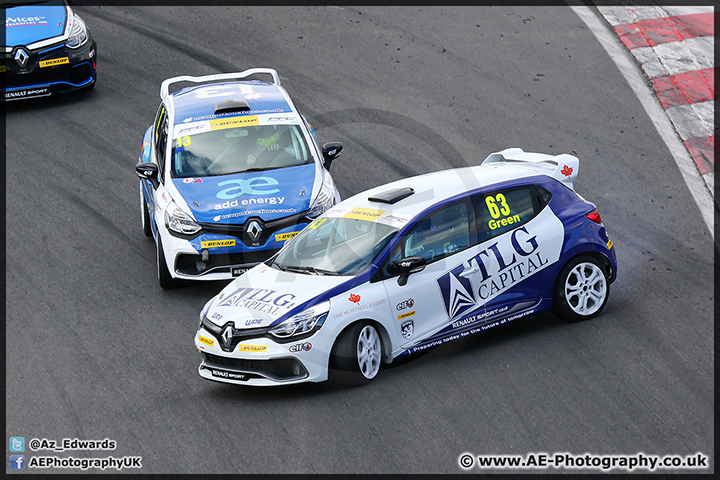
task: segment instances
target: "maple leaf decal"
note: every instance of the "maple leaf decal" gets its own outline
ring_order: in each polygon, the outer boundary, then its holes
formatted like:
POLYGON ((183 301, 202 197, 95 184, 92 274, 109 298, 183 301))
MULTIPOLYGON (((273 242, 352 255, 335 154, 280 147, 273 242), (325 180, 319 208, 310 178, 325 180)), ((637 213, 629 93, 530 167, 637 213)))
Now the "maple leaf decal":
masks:
POLYGON ((356 304, 360 302, 361 297, 358 295, 354 294, 350 294, 349 301, 356 303, 356 304))
POLYGON ((573 170, 573 168, 566 165, 565 164, 563 168, 560 173, 568 177, 572 174, 573 170))

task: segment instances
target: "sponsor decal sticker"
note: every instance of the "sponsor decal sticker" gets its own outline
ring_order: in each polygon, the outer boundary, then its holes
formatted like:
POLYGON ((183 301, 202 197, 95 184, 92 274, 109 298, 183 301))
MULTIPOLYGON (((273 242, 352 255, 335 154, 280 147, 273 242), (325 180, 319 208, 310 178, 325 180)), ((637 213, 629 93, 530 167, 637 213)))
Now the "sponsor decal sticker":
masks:
POLYGON ((354 307, 342 312, 333 315, 333 319, 338 319, 350 314, 366 310, 381 305, 386 304, 386 299, 380 299, 380 300, 361 305, 354 307))
POLYGON ((228 247, 237 245, 235 239, 227 239, 223 240, 201 241, 201 248, 206 249, 204 248, 209 248, 228 247))
POLYGON ((613 245, 613 242, 610 240, 608 240, 607 245, 608 249, 611 249, 613 245))
POLYGON ((409 221, 412 217, 408 215, 396 213, 389 213, 389 212, 380 216, 377 220, 380 224, 381 223, 392 226, 396 226, 400 227, 409 221))
POLYGON ((244 206, 260 204, 275 205, 281 204, 285 201, 285 197, 276 197, 264 197, 245 199, 240 200, 236 199, 231 201, 229 200, 221 204, 216 204, 214 208, 216 210, 220 210, 230 208, 237 208, 240 206, 244 206))
POLYGON ((67 64, 69 63, 69 57, 62 57, 64 58, 59 58, 48 60, 44 60, 39 62, 39 67, 41 68, 50 67, 58 65, 67 64))
POLYGON ((379 217, 385 213, 385 211, 357 207, 352 209, 342 217, 345 218, 358 219, 370 221, 376 221, 379 217))
POLYGON ((228 200, 235 198, 244 194, 251 195, 268 195, 277 193, 281 190, 272 187, 279 185, 279 181, 274 178, 265 176, 258 176, 258 177, 238 179, 229 180, 218 183, 218 186, 234 185, 217 193, 216 197, 221 199, 228 200))
POLYGON ((287 232, 289 233, 285 233, 277 234, 275 236, 275 240, 279 242, 288 240, 293 238, 300 232, 287 232))
POLYGON ((404 322, 401 326, 401 333, 404 339, 411 339, 414 333, 414 323, 411 319, 410 321, 404 322))
POLYGON ((5 65, 0 65, 0 73, 5 73, 7 70, 5 65))
POLYGON ((262 319, 250 319, 245 321, 245 325, 247 326, 254 325, 258 325, 262 323, 262 319))
POLYGON ((278 291, 269 289, 248 287, 240 287, 220 302, 217 307, 228 306, 251 309, 267 313, 271 315, 276 315, 281 309, 288 310, 294 306, 294 301, 295 295, 288 293, 279 293, 278 291))
POLYGON ((291 124, 295 125, 300 123, 297 116, 291 113, 287 114, 283 114, 259 115, 259 123, 262 125, 267 125, 282 124, 284 125, 291 124))
POLYGON ((211 130, 217 130, 250 126, 259 125, 258 116, 256 115, 249 115, 247 116, 240 116, 220 119, 210 120, 209 122, 211 130))
POLYGON ((348 300, 356 304, 359 304, 361 297, 358 295, 354 294, 350 294, 348 300))
POLYGON ((204 183, 203 182, 202 178, 197 178, 189 177, 183 179, 183 183, 187 184, 202 183, 204 183))
POLYGON ((247 374, 243 373, 232 372, 213 369, 210 369, 213 376, 218 377, 242 381, 246 381, 248 378, 247 374))
MULTIPOLYGON (((554 235, 546 229, 533 234, 527 229, 534 229, 529 224, 500 237, 493 243, 468 260, 456 266, 436 280, 442 295, 446 312, 450 320, 455 319, 483 304, 559 259, 560 245, 553 237, 550 241, 543 242, 541 237, 554 235), (476 269, 472 277, 461 275, 468 269, 476 269)), ((548 222, 541 219, 536 225, 542 225, 548 222)), ((562 224, 551 214, 547 214, 552 216, 562 228, 562 224)))
POLYGON ((238 344, 238 351, 257 352, 264 352, 267 350, 267 346, 265 345, 240 344, 238 344))
POLYGON ((427 349, 444 343, 462 338, 480 332, 485 331, 490 329, 533 314, 536 309, 531 309, 524 312, 522 312, 504 319, 481 325, 466 331, 461 331, 455 334, 414 347, 405 352, 412 353, 427 349))
POLYGON ((16 98, 25 98, 39 96, 45 96, 50 95, 48 88, 38 88, 36 89, 32 89, 17 91, 10 91, 4 93, 4 99, 10 100, 16 98))
POLYGON ((245 273, 251 269, 247 267, 231 267, 231 274, 233 277, 237 277, 245 273))
POLYGON ((306 343, 297 344, 290 346, 289 349, 290 352, 295 352, 308 351, 312 348, 312 344, 308 342, 304 342, 306 343))
POLYGON ((29 26, 48 25, 48 21, 47 21, 45 16, 39 16, 17 17, 6 16, 6 28, 22 26, 29 26))
POLYGON ((407 312, 397 316, 398 320, 401 320, 415 315, 417 311, 413 310, 408 312, 407 312))
POLYGON ((296 209, 292 208, 288 208, 284 209, 262 209, 250 210, 242 212, 237 212, 230 214, 221 215, 217 215, 212 219, 217 222, 218 221, 227 219, 232 218, 241 217, 259 214, 266 214, 289 213, 296 213, 296 209))
POLYGON ((568 166, 569 165, 564 165, 562 171, 561 169, 561 174, 562 174, 568 177, 572 174, 573 170, 573 168, 568 166))
POLYGON ((397 310, 400 311, 407 308, 412 308, 414 305, 414 300, 411 298, 397 304, 396 307, 397 310))
POLYGON ((210 339, 205 337, 201 335, 199 335, 198 338, 199 342, 205 344, 209 346, 214 346, 214 339, 210 339))

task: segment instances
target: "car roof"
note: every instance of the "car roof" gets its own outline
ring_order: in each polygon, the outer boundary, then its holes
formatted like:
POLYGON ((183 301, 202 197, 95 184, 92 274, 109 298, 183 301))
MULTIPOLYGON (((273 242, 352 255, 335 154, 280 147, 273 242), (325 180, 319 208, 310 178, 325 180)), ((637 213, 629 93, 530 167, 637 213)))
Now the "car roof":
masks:
POLYGON ((462 197, 462 193, 486 188, 490 190, 493 186, 517 179, 517 185, 530 184, 529 178, 541 175, 538 171, 527 167, 511 165, 479 165, 424 174, 399 180, 367 190, 346 199, 328 212, 330 216, 334 216, 332 210, 338 209, 341 214, 347 209, 383 211, 383 218, 392 215, 408 220, 430 207, 450 201, 454 197, 462 197), (369 198, 392 190, 410 187, 414 193, 401 199, 394 203, 388 203, 368 200, 369 198))
POLYGON ((272 83, 254 80, 255 81, 240 81, 222 82, 192 86, 177 91, 167 97, 173 100, 174 118, 174 124, 176 125, 193 121, 206 120, 231 116, 255 115, 265 113, 274 113, 293 112, 293 108, 289 103, 281 87, 272 83), (215 114, 215 106, 219 101, 237 98, 245 100, 251 110, 215 114), (195 94, 200 90, 228 86, 237 86, 236 95, 205 98, 200 98, 195 94), (244 95, 240 88, 244 89, 252 88, 252 95, 244 95))

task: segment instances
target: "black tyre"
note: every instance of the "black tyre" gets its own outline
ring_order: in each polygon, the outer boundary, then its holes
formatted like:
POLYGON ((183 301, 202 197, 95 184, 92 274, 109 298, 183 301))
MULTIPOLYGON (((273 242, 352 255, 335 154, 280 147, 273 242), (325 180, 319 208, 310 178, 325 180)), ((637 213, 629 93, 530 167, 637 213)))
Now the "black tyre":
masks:
POLYGON ((610 284, 602 264, 594 257, 587 255, 582 255, 572 259, 562 269, 557 279, 553 295, 553 309, 556 315, 569 321, 576 322, 590 319, 598 315, 604 308, 609 298, 610 284))
POLYGON ((141 219, 141 223, 143 232, 146 237, 151 237, 152 233, 150 216, 145 202, 143 191, 142 183, 140 183, 140 201, 141 219))
POLYGON ((176 279, 171 276, 166 264, 165 257, 159 232, 158 231, 157 244, 157 250, 156 257, 158 280, 162 289, 169 289, 176 288, 181 284, 180 280, 176 279))
POLYGON ((330 363, 330 376, 333 381, 348 385, 365 385, 377 376, 382 360, 382 346, 380 336, 375 326, 368 322, 357 322, 343 331, 336 341, 331 354, 330 363))

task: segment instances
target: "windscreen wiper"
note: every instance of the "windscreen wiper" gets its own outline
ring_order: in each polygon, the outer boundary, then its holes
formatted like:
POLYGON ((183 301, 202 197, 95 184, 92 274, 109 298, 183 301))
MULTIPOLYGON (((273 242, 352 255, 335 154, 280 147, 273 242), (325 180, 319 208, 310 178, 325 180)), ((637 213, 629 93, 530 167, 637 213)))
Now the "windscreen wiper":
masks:
POLYGON ((339 273, 327 270, 321 269, 316 268, 312 266, 284 266, 288 270, 299 272, 307 272, 311 273, 315 275, 332 275, 336 276, 340 274, 339 273))

